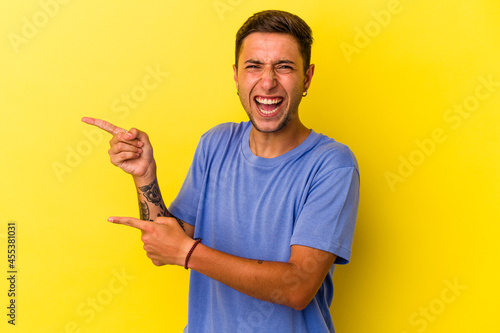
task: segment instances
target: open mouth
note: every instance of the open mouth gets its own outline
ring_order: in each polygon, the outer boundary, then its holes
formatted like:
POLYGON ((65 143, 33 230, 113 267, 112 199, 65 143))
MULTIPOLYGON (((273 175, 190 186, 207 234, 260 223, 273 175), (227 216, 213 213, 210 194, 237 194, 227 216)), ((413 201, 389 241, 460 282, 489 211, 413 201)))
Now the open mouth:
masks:
POLYGON ((257 96, 256 98, 255 96, 255 101, 260 111, 263 115, 268 115, 266 116, 272 115, 278 110, 282 103, 284 99, 281 97, 272 97, 274 98, 263 97, 257 96))

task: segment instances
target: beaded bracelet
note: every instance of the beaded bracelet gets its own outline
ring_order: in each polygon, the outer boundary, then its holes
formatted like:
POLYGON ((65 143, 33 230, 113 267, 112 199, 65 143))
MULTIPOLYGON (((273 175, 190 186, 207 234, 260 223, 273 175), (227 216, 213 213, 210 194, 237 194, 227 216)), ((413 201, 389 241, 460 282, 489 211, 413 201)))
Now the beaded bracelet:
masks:
POLYGON ((202 241, 202 238, 194 238, 195 242, 190 250, 187 255, 185 261, 184 267, 187 271, 188 267, 188 262, 192 253, 197 245, 202 241))

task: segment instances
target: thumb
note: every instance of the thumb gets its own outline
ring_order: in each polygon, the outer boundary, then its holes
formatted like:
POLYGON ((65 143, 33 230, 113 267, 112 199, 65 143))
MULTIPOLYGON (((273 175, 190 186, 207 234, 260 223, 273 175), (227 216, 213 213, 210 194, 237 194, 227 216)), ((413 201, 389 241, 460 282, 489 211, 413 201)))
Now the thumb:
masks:
POLYGON ((131 128, 128 132, 124 137, 124 139, 128 140, 132 140, 137 139, 140 141, 141 141, 146 144, 150 144, 148 135, 144 132, 139 130, 136 128, 131 128))
POLYGON ((157 217, 154 221, 154 223, 164 225, 168 225, 173 226, 171 225, 176 225, 180 222, 175 218, 173 217, 169 217, 161 216, 162 217, 157 217))
POLYGON ((172 219, 168 217, 157 217, 153 222, 157 224, 166 225, 169 223, 169 219, 172 219))
POLYGON ((137 129, 132 128, 132 129, 128 131, 123 135, 123 139, 128 140, 133 140, 137 137, 138 131, 137 129))

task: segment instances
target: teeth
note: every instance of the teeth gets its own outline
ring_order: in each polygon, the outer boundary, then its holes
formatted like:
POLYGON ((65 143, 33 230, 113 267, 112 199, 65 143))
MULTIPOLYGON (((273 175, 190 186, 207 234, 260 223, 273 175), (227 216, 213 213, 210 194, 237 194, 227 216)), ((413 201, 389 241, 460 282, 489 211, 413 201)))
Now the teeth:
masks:
POLYGON ((261 112, 266 115, 273 114, 277 109, 278 111, 279 105, 275 105, 277 106, 272 110, 268 111, 266 110, 262 110, 262 107, 261 109, 260 104, 258 107, 260 111, 261 112))
POLYGON ((270 111, 263 110, 259 105, 258 107, 259 109, 263 114, 268 115, 269 115, 275 112, 279 107, 280 106, 276 106, 276 108, 270 111))
POLYGON ((277 104, 279 103, 284 99, 280 98, 270 98, 256 97, 256 100, 258 103, 270 105, 273 104, 277 104))

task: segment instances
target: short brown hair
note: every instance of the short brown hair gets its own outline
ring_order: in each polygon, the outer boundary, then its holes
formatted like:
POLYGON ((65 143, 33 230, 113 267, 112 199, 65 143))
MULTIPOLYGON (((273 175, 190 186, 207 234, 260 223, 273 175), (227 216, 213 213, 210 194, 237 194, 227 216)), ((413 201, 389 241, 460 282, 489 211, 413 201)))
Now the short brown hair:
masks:
POLYGON ((296 15, 284 11, 274 10, 268 10, 259 12, 248 18, 238 31, 236 35, 235 60, 236 68, 238 65, 238 61, 244 39, 249 35, 256 32, 271 33, 282 33, 291 35, 296 39, 299 45, 304 64, 304 73, 306 73, 310 65, 311 51, 311 47, 313 42, 312 31, 305 21, 296 15))

